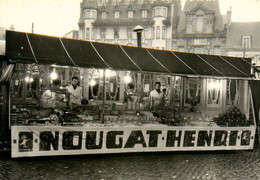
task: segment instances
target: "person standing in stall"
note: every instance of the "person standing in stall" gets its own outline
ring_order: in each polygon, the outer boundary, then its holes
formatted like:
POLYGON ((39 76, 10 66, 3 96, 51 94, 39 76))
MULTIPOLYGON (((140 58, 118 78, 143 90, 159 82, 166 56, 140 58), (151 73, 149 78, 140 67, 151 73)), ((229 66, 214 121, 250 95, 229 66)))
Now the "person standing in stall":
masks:
POLYGON ((65 88, 68 90, 69 96, 69 105, 81 105, 82 97, 82 87, 79 86, 79 78, 75 76, 73 78, 72 76, 72 81, 70 85, 65 88))
POLYGON ((155 89, 153 89, 150 93, 149 97, 150 109, 153 110, 157 108, 161 108, 165 106, 165 96, 164 92, 160 90, 161 86, 161 83, 160 82, 156 82, 155 85, 155 89))

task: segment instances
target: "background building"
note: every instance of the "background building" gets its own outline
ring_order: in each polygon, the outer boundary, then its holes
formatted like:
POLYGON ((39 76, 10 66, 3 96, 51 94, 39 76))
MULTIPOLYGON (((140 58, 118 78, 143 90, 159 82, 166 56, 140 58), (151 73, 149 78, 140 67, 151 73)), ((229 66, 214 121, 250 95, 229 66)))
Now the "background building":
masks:
POLYGON ((237 22, 231 24, 228 29, 227 44, 226 54, 229 56, 246 57, 252 58, 252 63, 254 63, 260 70, 260 35, 259 37, 260 31, 260 22, 237 22))
POLYGON ((81 4, 81 13, 79 23, 79 39, 92 40, 102 42, 137 46, 136 35, 133 31, 133 28, 138 25, 142 26, 144 29, 142 33, 142 46, 146 47, 162 49, 171 49, 171 45, 173 28, 176 28, 181 14, 181 0, 176 0, 160 1, 140 0, 132 1, 128 0, 114 1, 111 0, 107 1, 102 1, 84 0, 81 4))
POLYGON ((229 13, 223 17, 220 13, 219 3, 218 0, 187 0, 182 11, 181 0, 161 0, 157 1, 151 0, 137 0, 133 1, 129 0, 119 0, 115 1, 111 0, 101 1, 87 0, 83 0, 81 4, 81 10, 79 22, 79 39, 90 40, 109 43, 116 43, 126 45, 137 46, 136 36, 132 30, 135 26, 140 25, 144 28, 142 35, 142 46, 151 48, 173 50, 209 54, 224 54, 226 45, 226 23, 228 23, 229 13))
POLYGON ((206 54, 210 54, 223 55, 226 44, 226 28, 227 19, 223 18, 220 12, 219 4, 218 0, 187 0, 185 4, 179 21, 178 26, 173 32, 172 47, 173 50, 183 51, 197 53, 206 54))

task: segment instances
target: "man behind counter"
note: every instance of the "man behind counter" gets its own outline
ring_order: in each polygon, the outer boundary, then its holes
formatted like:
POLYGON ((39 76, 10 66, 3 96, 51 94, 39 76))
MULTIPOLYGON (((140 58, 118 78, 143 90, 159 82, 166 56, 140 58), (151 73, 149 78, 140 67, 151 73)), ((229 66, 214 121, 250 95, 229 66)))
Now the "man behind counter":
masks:
POLYGON ((72 76, 72 81, 70 85, 65 88, 68 90, 69 94, 69 105, 81 105, 82 95, 82 87, 78 86, 79 82, 79 78, 75 76, 73 78, 72 76))
POLYGON ((165 106, 165 96, 164 92, 160 90, 161 86, 161 83, 160 82, 156 82, 155 85, 155 89, 150 92, 149 99, 150 105, 150 109, 153 110, 157 108, 161 108, 165 106))

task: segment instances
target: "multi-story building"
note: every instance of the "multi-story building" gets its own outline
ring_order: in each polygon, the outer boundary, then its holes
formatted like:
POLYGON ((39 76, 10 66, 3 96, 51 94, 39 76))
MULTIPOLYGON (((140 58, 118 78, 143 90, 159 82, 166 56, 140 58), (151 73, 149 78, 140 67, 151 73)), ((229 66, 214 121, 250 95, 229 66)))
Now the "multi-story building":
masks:
POLYGON ((114 43, 137 46, 136 36, 132 29, 139 24, 144 28, 142 35, 142 46, 151 48, 183 51, 190 52, 210 54, 223 54, 226 46, 226 30, 225 22, 229 22, 225 18, 224 20, 220 12, 219 4, 218 0, 187 0, 182 11, 181 0, 109 0, 83 0, 80 6, 81 10, 79 22, 79 39, 91 40, 101 42, 114 43))
POLYGON ((227 19, 223 17, 220 13, 219 2, 218 0, 187 0, 185 4, 177 27, 173 29, 172 36, 172 49, 174 50, 206 54, 215 54, 219 55, 225 53, 224 49, 226 46, 226 23, 229 23, 230 19, 230 12, 227 13, 227 19))
POLYGON ((179 18, 181 13, 181 0, 175 0, 154 1, 150 0, 137 0, 133 1, 127 0, 119 0, 115 1, 111 0, 104 1, 84 0, 81 4, 81 13, 79 23, 79 38, 81 39, 99 41, 99 42, 114 43, 136 46, 137 43, 135 34, 132 29, 138 25, 142 26, 144 30, 142 32, 142 47, 149 47, 161 49, 171 49, 172 33, 173 28, 177 27, 179 18))
POLYGON ((232 22, 228 28, 227 44, 226 53, 227 55, 232 56, 243 57, 247 57, 252 58, 252 63, 254 63, 259 70, 260 68, 260 35, 259 37, 260 31, 260 22, 232 22))

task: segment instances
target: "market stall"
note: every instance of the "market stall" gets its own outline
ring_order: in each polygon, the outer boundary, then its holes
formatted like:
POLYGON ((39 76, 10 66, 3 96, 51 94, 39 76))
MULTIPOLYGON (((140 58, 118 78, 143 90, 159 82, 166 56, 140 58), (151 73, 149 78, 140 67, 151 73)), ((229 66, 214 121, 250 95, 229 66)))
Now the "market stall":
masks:
MULTIPOLYGON (((12 157, 83 154, 165 151, 225 150, 238 150, 253 149, 256 125, 254 117, 250 113, 253 109, 250 89, 247 80, 252 80, 250 59, 221 56, 215 56, 159 50, 68 39, 11 31, 6 32, 6 57, 11 68, 10 90, 10 119, 12 138, 12 157), (81 103, 77 104, 71 103, 72 96, 67 87, 72 83, 74 76, 79 82, 78 86, 82 91, 81 103), (151 94, 153 90, 159 94, 163 101, 156 105, 157 98, 153 99, 151 94)), ((6 79, 6 75, 2 75, 1 79, 6 79)))

